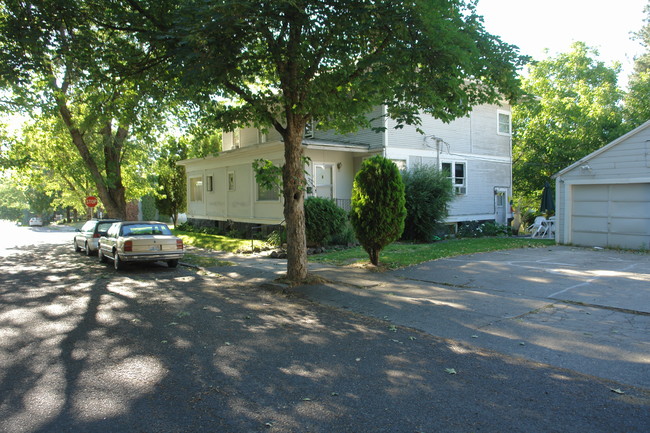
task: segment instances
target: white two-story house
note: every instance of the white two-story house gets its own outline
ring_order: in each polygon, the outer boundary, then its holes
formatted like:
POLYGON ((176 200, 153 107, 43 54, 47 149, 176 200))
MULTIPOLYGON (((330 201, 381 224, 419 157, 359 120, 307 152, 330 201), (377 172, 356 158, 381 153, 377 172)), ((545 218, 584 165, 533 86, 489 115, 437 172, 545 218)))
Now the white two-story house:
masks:
MULTIPOLYGON (((402 169, 418 164, 431 164, 450 174, 457 196, 452 203, 447 223, 453 226, 468 221, 483 221, 492 220, 505 225, 512 216, 509 201, 512 191, 510 106, 505 103, 501 105, 478 105, 468 116, 446 124, 428 115, 422 115, 421 133, 414 127, 395 128, 396 122, 386 116, 384 107, 378 107, 369 117, 372 121, 372 127, 352 134, 338 134, 332 131, 307 130, 303 141, 304 153, 312 162, 306 169, 308 175, 308 195, 331 198, 345 209, 349 209, 353 179, 363 160, 376 154, 381 154, 392 160, 402 169), (376 127, 385 128, 383 132, 373 132, 376 127)), ((274 129, 265 134, 253 127, 223 133, 223 151, 217 156, 179 161, 186 167, 188 207, 188 220, 206 220, 215 224, 230 221, 260 225, 274 225, 283 223, 283 206, 280 191, 267 191, 257 185, 252 165, 254 160, 262 158, 270 160, 279 166, 283 164, 283 141, 274 129)))

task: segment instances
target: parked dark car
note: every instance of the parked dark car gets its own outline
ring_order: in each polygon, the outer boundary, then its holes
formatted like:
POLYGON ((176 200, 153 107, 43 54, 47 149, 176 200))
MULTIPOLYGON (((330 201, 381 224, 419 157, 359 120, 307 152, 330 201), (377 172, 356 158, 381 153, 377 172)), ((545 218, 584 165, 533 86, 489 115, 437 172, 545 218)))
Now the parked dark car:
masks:
POLYGON ((101 236, 105 235, 112 224, 122 220, 116 219, 93 219, 86 222, 74 237, 74 248, 77 253, 83 249, 88 256, 96 253, 98 248, 98 241, 101 236))

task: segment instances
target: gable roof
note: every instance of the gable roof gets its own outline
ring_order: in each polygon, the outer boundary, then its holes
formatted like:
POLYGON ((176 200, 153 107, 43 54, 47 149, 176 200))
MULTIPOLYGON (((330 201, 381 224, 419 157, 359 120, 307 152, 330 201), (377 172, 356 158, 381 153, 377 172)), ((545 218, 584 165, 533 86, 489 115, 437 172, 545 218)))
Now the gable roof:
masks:
POLYGON ((595 151, 584 157, 562 170, 550 177, 554 179, 563 175, 568 172, 590 160, 631 137, 650 127, 650 120, 644 123, 638 127, 616 139, 608 144, 595 151))

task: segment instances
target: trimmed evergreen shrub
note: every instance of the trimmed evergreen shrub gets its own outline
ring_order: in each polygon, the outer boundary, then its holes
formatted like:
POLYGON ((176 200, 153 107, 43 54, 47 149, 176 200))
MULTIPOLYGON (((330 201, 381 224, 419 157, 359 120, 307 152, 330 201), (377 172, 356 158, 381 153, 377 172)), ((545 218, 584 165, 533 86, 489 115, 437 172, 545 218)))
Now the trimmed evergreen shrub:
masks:
POLYGON ((341 230, 333 234, 333 235, 326 239, 325 244, 328 245, 339 245, 348 246, 356 244, 356 238, 354 230, 346 214, 346 221, 341 230))
POLYGON ((307 243, 311 245, 322 246, 326 239, 343 230, 346 222, 347 216, 345 211, 337 206, 333 200, 316 197, 309 197, 304 202, 306 231, 307 243))
POLYGON ((417 165, 413 168, 401 172, 405 187, 405 193, 407 214, 403 239, 430 242, 434 240, 439 224, 443 222, 448 215, 448 205, 455 197, 452 183, 445 173, 430 165, 417 165))
POLYGON ((154 220, 158 220, 158 211, 156 207, 156 198, 151 195, 146 195, 141 198, 141 204, 142 216, 143 220, 148 220, 146 221, 154 220))
POLYGON ((353 187, 350 220, 361 245, 369 255, 371 263, 377 266, 379 262, 379 254, 383 248, 399 238, 403 232, 406 213, 405 202, 404 183, 397 167, 393 162, 381 155, 377 155, 364 161, 359 172, 355 176, 353 187))

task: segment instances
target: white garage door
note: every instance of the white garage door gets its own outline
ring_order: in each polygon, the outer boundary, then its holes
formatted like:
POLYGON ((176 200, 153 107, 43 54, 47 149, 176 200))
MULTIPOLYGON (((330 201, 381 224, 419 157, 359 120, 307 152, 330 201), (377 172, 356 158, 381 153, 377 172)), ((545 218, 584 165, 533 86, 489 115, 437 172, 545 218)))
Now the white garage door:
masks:
POLYGON ((591 246, 618 247, 636 249, 650 249, 650 184, 639 183, 637 184, 591 185, 573 185, 573 193, 571 235, 571 243, 578 245, 591 246))

